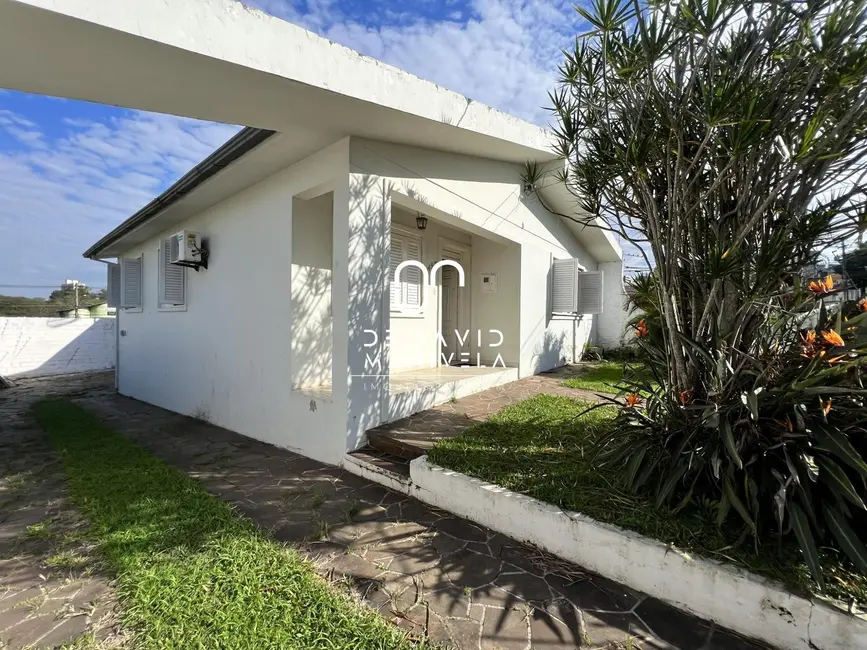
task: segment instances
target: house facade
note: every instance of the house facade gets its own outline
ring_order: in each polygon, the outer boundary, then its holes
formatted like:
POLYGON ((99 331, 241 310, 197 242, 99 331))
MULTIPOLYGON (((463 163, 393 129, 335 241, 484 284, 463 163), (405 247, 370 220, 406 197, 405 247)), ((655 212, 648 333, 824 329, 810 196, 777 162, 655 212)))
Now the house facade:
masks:
POLYGON ((86 257, 108 263, 111 306, 117 305, 117 389, 122 393, 334 464, 363 444, 370 428, 439 403, 579 359, 586 343, 616 347, 625 328, 620 247, 552 176, 563 164, 551 150, 551 133, 230 0, 146 0, 122 6, 110 0, 76 0, 66 3, 0 0, 0 17, 10 29, 0 48, 15 65, 0 65, 0 87, 250 126, 85 252, 86 257), (178 265, 173 247, 178 232, 192 234, 208 254, 207 268, 178 265), (553 172, 539 187, 525 187, 521 176, 531 160, 553 172), (49 48, 23 35, 39 32, 49 48))
MULTIPOLYGON (((112 301, 119 304, 117 384, 119 392, 174 411, 198 416, 233 430, 337 465, 347 452, 364 445, 367 430, 442 402, 578 360, 587 343, 615 343, 624 326, 620 250, 596 229, 582 229, 545 209, 559 198, 522 187, 522 164, 355 137, 344 138, 197 211, 206 194, 256 176, 257 159, 291 157, 292 139, 275 132, 174 203, 155 212, 135 229, 106 238, 87 253, 90 258, 118 258, 109 268, 112 301), (585 295, 586 313, 559 311, 554 307, 556 260, 574 260, 577 275, 586 274, 600 294, 585 295), (196 269, 171 264, 170 239, 179 231, 198 233, 209 267, 196 269), (434 265, 445 260, 459 264, 441 267, 430 277, 434 265), (402 269, 394 282, 396 267, 407 261, 419 263, 402 269)), ((255 130, 247 129, 234 139, 249 138, 255 130)))

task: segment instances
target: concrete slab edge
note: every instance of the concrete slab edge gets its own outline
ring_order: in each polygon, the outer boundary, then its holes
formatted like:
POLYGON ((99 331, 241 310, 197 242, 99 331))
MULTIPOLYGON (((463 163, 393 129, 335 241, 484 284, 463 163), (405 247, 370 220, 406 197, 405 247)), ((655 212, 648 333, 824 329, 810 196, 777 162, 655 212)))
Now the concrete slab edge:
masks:
POLYGON ((489 483, 431 464, 425 455, 411 462, 409 494, 422 501, 488 527, 503 534, 534 545, 567 560, 727 628, 785 650, 848 650, 867 647, 867 618, 863 613, 851 614, 819 598, 809 599, 789 593, 781 585, 729 564, 700 558, 639 534, 596 521, 579 513, 567 511, 489 483))

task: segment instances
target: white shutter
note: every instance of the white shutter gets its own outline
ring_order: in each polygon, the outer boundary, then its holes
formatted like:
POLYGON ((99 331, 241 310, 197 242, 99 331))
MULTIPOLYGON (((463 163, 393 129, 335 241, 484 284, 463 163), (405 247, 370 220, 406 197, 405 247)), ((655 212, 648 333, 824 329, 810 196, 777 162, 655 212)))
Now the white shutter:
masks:
POLYGON ((578 283, 578 307, 577 312, 580 314, 600 314, 603 310, 603 272, 599 271, 589 272, 578 273, 577 277, 578 283))
POLYGON ((552 294, 552 312, 557 313, 578 313, 578 288, 577 277, 579 273, 576 259, 559 259, 553 261, 552 272, 553 279, 552 294))
POLYGON ((161 306, 182 306, 185 302, 185 268, 171 263, 172 241, 176 238, 171 238, 163 241, 161 245, 160 252, 159 295, 159 302, 161 306))
POLYGON ((390 303, 392 308, 396 308, 400 302, 401 294, 401 283, 394 281, 395 272, 398 266, 403 260, 404 251, 403 246, 403 240, 392 233, 391 239, 389 280, 390 284, 390 303))
POLYGON ((116 308, 121 306, 121 291, 120 268, 119 264, 113 263, 107 263, 107 307, 116 308))
POLYGON ((123 258, 120 260, 121 278, 121 307, 126 308, 141 308, 142 304, 142 257, 136 258, 123 258))
MULTIPOLYGON (((405 287, 405 304, 409 306, 420 307, 422 300, 422 274, 420 269, 416 267, 409 267, 403 271, 403 277, 401 278, 405 287)), ((421 261, 421 248, 419 240, 407 238, 405 247, 406 255, 405 260, 410 260, 421 261)))

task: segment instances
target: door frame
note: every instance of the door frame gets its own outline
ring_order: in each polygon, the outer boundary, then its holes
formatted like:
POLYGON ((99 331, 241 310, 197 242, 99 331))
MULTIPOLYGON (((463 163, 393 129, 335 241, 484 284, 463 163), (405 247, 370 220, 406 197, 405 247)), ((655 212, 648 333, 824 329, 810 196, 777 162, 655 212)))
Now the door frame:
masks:
MULTIPOLYGON (((465 277, 465 287, 459 291, 457 323, 459 331, 471 330, 471 306, 472 276, 471 265, 472 249, 471 245, 463 244, 445 237, 439 236, 438 241, 437 256, 436 261, 442 261, 446 250, 460 253, 460 259, 454 260, 460 263, 464 271, 465 277)), ((437 329, 439 334, 442 330, 443 316, 442 301, 443 291, 441 283, 437 283, 438 290, 437 295, 437 329)), ((443 365, 441 356, 442 348, 439 336, 437 336, 436 349, 437 367, 443 365)), ((471 332, 466 343, 468 353, 472 355, 471 344, 471 332)), ((432 277, 431 282, 436 281, 432 277)))

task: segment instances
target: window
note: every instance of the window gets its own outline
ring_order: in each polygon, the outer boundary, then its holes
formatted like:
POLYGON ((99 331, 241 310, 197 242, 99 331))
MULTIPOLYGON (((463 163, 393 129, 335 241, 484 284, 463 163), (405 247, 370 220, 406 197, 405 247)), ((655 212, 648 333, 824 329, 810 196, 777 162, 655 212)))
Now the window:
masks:
POLYGON ((177 250, 177 241, 174 237, 162 241, 159 251, 158 278, 158 308, 164 310, 183 310, 185 306, 185 268, 171 263, 172 243, 177 250))
POLYGON ((390 302, 393 310, 401 303, 405 305, 417 307, 422 304, 422 271, 416 267, 410 267, 402 270, 399 284, 393 282, 394 274, 397 268, 402 262, 410 260, 421 261, 421 239, 417 236, 400 231, 393 230, 391 236, 390 265, 390 275, 391 289, 390 302))
POLYGON ((120 304, 123 309, 140 311, 142 306, 142 270, 143 258, 141 256, 134 258, 122 258, 120 261, 120 281, 121 285, 120 294, 120 304))
POLYGON ((553 261, 552 272, 552 313, 587 314, 598 314, 603 312, 603 273, 599 271, 588 272, 583 270, 576 259, 562 259, 553 261))
POLYGON ((116 308, 121 306, 121 280, 120 265, 116 263, 107 263, 107 307, 112 308, 116 308))

